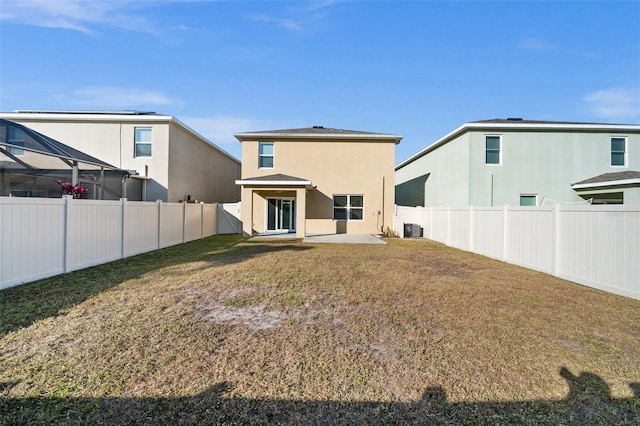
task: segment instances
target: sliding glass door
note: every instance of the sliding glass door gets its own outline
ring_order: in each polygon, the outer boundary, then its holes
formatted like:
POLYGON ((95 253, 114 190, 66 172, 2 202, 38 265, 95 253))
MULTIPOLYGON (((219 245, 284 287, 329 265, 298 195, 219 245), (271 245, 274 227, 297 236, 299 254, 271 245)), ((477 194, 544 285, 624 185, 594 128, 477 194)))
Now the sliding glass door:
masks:
POLYGON ((295 209, 295 199, 287 198, 267 198, 267 232, 295 232, 295 209))

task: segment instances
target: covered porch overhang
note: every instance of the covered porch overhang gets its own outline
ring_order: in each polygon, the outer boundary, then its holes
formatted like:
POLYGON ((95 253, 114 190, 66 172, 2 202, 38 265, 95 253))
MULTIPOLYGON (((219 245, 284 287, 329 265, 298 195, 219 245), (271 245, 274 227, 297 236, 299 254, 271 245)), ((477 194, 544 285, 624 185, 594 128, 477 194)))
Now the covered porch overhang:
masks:
POLYGON ((591 200, 592 204, 624 204, 623 191, 632 188, 632 191, 640 191, 640 171, 625 171, 621 172, 607 173, 597 176, 572 184, 571 188, 583 198, 591 200))
POLYGON ((259 177, 236 180, 235 183, 241 186, 242 212, 243 232, 246 236, 251 236, 255 234, 256 216, 255 218, 257 208, 254 205, 254 193, 259 193, 264 196, 272 194, 275 198, 282 194, 286 194, 296 199, 295 230, 296 238, 304 238, 306 235, 306 215, 307 191, 315 189, 310 180, 280 174, 259 177))

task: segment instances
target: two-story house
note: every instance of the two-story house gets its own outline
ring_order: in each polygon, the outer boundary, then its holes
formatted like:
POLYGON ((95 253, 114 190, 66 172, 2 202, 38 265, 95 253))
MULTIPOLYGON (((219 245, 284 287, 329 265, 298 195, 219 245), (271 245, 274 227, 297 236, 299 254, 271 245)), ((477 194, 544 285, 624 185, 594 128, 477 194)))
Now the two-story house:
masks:
POLYGON ((299 237, 315 234, 358 233, 379 233, 387 226, 392 226, 394 203, 394 168, 395 146, 403 137, 397 135, 337 129, 316 126, 309 128, 241 133, 234 135, 242 144, 242 179, 236 180, 241 189, 243 233, 247 235, 290 232, 299 237))
POLYGON ((234 181, 240 177, 240 162, 174 117, 150 112, 128 111, 17 111, 12 113, 0 113, 0 118, 23 125, 73 148, 99 159, 119 169, 129 170, 131 175, 126 182, 125 197, 131 200, 153 201, 160 200, 165 201, 196 200, 206 202, 238 202, 240 193, 234 181))
POLYGON ((466 123, 396 166, 395 171, 397 205, 410 206, 453 206, 547 205, 551 203, 589 202, 593 204, 616 203, 632 204, 640 203, 640 125, 538 121, 514 118, 489 120, 466 123))

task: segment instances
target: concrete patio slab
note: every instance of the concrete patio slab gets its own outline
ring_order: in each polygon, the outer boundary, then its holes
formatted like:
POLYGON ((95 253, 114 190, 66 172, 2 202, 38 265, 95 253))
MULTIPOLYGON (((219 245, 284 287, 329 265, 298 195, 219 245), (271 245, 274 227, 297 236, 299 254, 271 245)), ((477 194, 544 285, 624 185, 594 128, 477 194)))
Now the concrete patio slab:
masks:
POLYGON ((357 244, 387 244, 385 241, 371 234, 331 234, 329 235, 314 235, 308 236, 303 239, 303 242, 308 243, 334 243, 357 244))

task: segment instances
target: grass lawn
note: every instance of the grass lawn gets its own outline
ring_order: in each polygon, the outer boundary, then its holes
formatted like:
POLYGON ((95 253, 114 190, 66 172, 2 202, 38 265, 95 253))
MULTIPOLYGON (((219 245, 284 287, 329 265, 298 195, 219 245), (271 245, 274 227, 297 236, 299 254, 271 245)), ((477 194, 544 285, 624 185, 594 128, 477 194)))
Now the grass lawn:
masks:
POLYGON ((640 301, 613 295, 424 240, 390 240, 388 245, 305 244, 295 240, 266 241, 219 236, 0 291, 0 424, 580 424, 640 424, 640 301))

